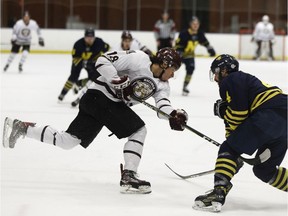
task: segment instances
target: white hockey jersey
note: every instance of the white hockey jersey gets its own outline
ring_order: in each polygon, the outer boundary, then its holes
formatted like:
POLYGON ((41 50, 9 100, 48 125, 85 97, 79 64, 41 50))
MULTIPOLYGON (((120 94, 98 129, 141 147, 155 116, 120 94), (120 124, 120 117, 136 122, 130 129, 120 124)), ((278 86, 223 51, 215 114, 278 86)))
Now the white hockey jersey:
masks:
POLYGON ((12 39, 12 40, 16 40, 16 44, 21 45, 30 45, 31 43, 32 35, 32 31, 35 30, 39 38, 41 38, 41 34, 40 29, 36 21, 31 19, 30 20, 28 25, 26 25, 22 19, 17 21, 13 28, 12 39))
POLYGON ((253 34, 253 38, 257 41, 269 41, 274 39, 275 37, 274 31, 274 27, 272 23, 269 23, 265 24, 265 23, 261 21, 262 22, 258 22, 254 30, 253 34))
MULTIPOLYGON (((130 50, 141 50, 146 46, 144 46, 136 39, 134 37, 131 43, 130 50)), ((111 50, 123 51, 123 49, 121 45, 121 44, 122 43, 118 44, 115 46, 113 46, 111 50)))
MULTIPOLYGON (((150 88, 148 90, 152 95, 155 100, 156 106, 163 111, 168 114, 169 114, 174 110, 169 101, 170 89, 169 82, 165 82, 153 77, 153 74, 150 69, 151 62, 148 55, 141 51, 130 51, 114 51, 105 53, 105 54, 97 59, 96 66, 97 70, 101 75, 97 80, 90 85, 88 89, 95 89, 100 91, 104 93, 110 100, 117 102, 122 101, 116 97, 116 93, 114 89, 111 85, 111 81, 119 78, 124 75, 128 75, 130 80, 131 84, 139 81, 150 88)), ((126 103, 131 106, 138 103, 140 103, 132 99, 126 103)), ((164 118, 162 115, 158 117, 164 118)))

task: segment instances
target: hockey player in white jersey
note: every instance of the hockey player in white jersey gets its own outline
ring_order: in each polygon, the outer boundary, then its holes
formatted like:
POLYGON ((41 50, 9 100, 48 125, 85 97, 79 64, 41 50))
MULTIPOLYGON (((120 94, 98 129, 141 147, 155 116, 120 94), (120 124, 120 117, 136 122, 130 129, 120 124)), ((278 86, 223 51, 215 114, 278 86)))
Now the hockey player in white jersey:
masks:
MULTIPOLYGON (((145 45, 143 45, 135 38, 133 38, 131 33, 129 32, 131 31, 123 31, 121 35, 121 43, 120 43, 110 49, 112 50, 121 51, 136 50, 140 50, 144 52, 151 57, 153 57, 153 55, 152 51, 148 49, 145 45)), ((77 99, 72 102, 71 105, 74 107, 78 105, 81 98, 86 92, 92 81, 87 78, 80 81, 78 82, 82 83, 86 83, 84 87, 80 86, 81 90, 78 94, 77 99)))
POLYGON ((262 21, 258 22, 255 27, 253 34, 252 40, 250 41, 254 42, 255 41, 257 45, 256 53, 254 59, 255 59, 259 60, 262 55, 263 52, 266 51, 268 60, 274 60, 273 51, 273 45, 275 41, 275 37, 274 28, 273 24, 269 22, 269 16, 265 15, 262 17, 262 21))
POLYGON ((36 21, 30 18, 30 14, 27 12, 25 12, 22 19, 18 20, 14 26, 13 29, 12 37, 11 41, 12 45, 11 53, 4 68, 4 73, 8 68, 14 59, 16 55, 19 51, 22 46, 22 56, 20 60, 18 70, 19 68, 19 72, 23 72, 23 65, 29 53, 30 49, 31 42, 32 36, 32 31, 34 30, 37 32, 39 40, 39 44, 40 46, 44 46, 44 40, 41 35, 40 29, 36 21))
POLYGON ((126 30, 122 32, 121 39, 121 43, 111 49, 112 50, 123 51, 130 50, 140 50, 146 53, 147 55, 152 56, 153 56, 153 54, 151 50, 146 47, 146 46, 141 44, 136 38, 132 37, 132 35, 129 30, 128 32, 126 30))
MULTIPOLYGON (((107 127, 117 138, 128 138, 124 146, 124 166, 121 170, 120 188, 122 193, 141 193, 143 194, 152 192, 150 182, 138 179, 136 174, 142 155, 143 146, 145 141, 146 133, 145 122, 129 107, 135 104, 140 100, 145 100, 152 96, 155 100, 156 106, 164 112, 170 114, 169 122, 171 129, 182 131, 187 121, 188 117, 187 113, 181 109, 176 109, 171 106, 169 99, 170 90, 168 81, 180 67, 181 61, 179 54, 173 48, 165 48, 158 51, 155 57, 151 58, 141 51, 115 51, 109 52, 98 58, 96 65, 96 69, 101 75, 90 86, 86 94, 81 98, 79 106, 79 112, 66 131, 62 132, 56 130, 50 126, 39 126, 34 123, 25 122, 15 119, 6 118, 4 123, 3 142, 4 147, 14 148, 16 142, 20 136, 31 138, 60 147, 64 149, 70 149, 78 145, 87 148, 101 130, 103 126, 107 127)), ((158 115, 159 118, 165 118, 164 116, 158 115)))

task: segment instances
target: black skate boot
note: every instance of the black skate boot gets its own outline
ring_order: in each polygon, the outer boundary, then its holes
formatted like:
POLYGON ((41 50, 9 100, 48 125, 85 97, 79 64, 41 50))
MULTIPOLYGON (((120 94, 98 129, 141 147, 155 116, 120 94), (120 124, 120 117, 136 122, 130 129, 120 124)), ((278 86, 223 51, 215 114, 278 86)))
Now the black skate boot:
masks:
POLYGON ((6 64, 3 70, 5 73, 9 67, 9 64, 6 64))
POLYGON ((208 192, 207 194, 196 197, 195 202, 193 208, 196 210, 203 210, 215 212, 219 212, 221 211, 221 207, 224 205, 226 196, 232 187, 233 186, 230 182, 229 185, 225 186, 216 186, 213 190, 208 192))
POLYGON ((187 96, 190 92, 188 88, 186 87, 189 85, 184 84, 183 88, 182 93, 183 96, 187 96))
POLYGON ((15 145, 19 137, 22 136, 24 138, 27 132, 28 126, 34 126, 35 124, 36 123, 24 122, 17 120, 18 119, 13 120, 7 117, 6 118, 4 122, 3 133, 3 146, 6 148, 14 148, 15 145))
POLYGON ((122 164, 120 165, 121 169, 121 178, 120 185, 121 189, 120 192, 126 194, 146 194, 151 193, 151 186, 149 182, 142 180, 141 180, 137 178, 137 173, 133 171, 129 170, 123 170, 123 166, 122 164))
POLYGON ((58 97, 59 102, 60 101, 64 101, 63 100, 65 96, 66 95, 60 94, 58 97))
POLYGON ((79 103, 80 102, 80 98, 78 98, 72 102, 71 105, 72 107, 76 107, 79 103))
POLYGON ((19 64, 18 71, 19 69, 19 73, 21 73, 23 70, 23 65, 21 64, 19 64))

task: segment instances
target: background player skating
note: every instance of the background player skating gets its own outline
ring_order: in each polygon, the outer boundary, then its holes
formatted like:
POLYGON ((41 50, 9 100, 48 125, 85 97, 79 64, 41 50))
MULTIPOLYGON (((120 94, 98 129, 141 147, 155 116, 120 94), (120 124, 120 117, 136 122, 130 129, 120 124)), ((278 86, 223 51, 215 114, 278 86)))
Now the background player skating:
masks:
POLYGON ((112 48, 112 50, 118 50, 116 51, 127 50, 140 50, 144 52, 151 57, 153 56, 153 54, 151 50, 146 47, 146 46, 141 44, 137 39, 133 37, 130 31, 123 31, 121 35, 121 43, 118 45, 112 48))
POLYGON ((157 20, 154 26, 154 35, 156 40, 157 46, 157 50, 159 50, 166 47, 172 47, 174 38, 175 37, 176 29, 174 21, 170 18, 169 17, 169 13, 166 11, 165 10, 162 14, 162 15, 161 19, 157 20))
POLYGON ((99 56, 100 56, 104 53, 109 50, 109 44, 103 41, 101 38, 95 37, 94 29, 91 28, 87 28, 84 33, 84 37, 76 41, 73 47, 72 54, 72 60, 71 73, 64 85, 63 89, 58 97, 59 101, 62 101, 68 92, 78 80, 82 69, 86 70, 88 74, 88 79, 95 79, 98 75, 95 69, 95 63, 99 56))
MULTIPOLYGON (((121 43, 116 46, 112 47, 111 50, 121 51, 132 50, 140 50, 144 52, 151 57, 153 56, 153 55, 152 51, 147 48, 146 46, 141 44, 137 39, 133 38, 131 33, 128 31, 123 31, 121 35, 121 43)), ((74 107, 78 105, 81 98, 85 93, 92 82, 92 80, 84 79, 83 80, 79 80, 77 83, 79 84, 77 86, 81 85, 83 86, 80 86, 81 90, 77 96, 77 99, 72 102, 71 105, 74 107), (84 86, 82 85, 85 84, 84 86)))
POLYGON ((275 37, 274 28, 273 24, 269 22, 269 16, 265 14, 262 18, 262 21, 261 21, 257 23, 253 32, 253 36, 251 40, 252 42, 256 41, 257 47, 254 59, 255 59, 259 60, 263 53, 266 52, 268 60, 274 60, 273 51, 273 45, 275 41, 275 37))
POLYGON ((188 85, 189 84, 193 74, 195 67, 195 50, 197 45, 199 44, 206 47, 208 52, 210 56, 215 56, 215 51, 205 36, 204 32, 199 29, 200 25, 200 21, 197 17, 193 16, 190 21, 189 23, 189 27, 188 29, 181 32, 176 40, 176 49, 180 54, 182 58, 182 62, 185 64, 186 70, 186 75, 184 80, 183 89, 183 95, 187 95, 189 94, 188 85))
MULTIPOLYGON (((174 76, 174 72, 178 70, 181 64, 180 57, 176 51, 170 48, 166 48, 157 52, 156 56, 151 58, 142 51, 118 51, 109 52, 98 58, 96 66, 97 70, 101 75, 90 86, 86 94, 81 98, 79 106, 79 113, 64 133, 56 130, 50 126, 39 126, 34 123, 23 122, 16 119, 13 120, 7 117, 5 121, 4 128, 3 145, 7 147, 13 148, 17 140, 21 135, 60 147, 64 149, 70 149, 78 145, 87 148, 104 126, 105 126, 120 139, 129 138, 124 146, 124 158, 125 164, 120 183, 122 193, 151 193, 150 183, 137 178, 136 173, 142 156, 142 152, 146 134, 146 127, 143 121, 129 106, 138 103, 138 98, 143 101, 151 96, 155 99, 156 106, 163 111, 171 115, 169 119, 170 127, 175 130, 183 130, 188 118, 187 113, 183 110, 175 109, 172 107, 168 98, 170 91, 168 80, 174 76), (130 99, 130 95, 137 100, 130 99)), ((161 118, 165 118, 163 115, 157 115, 161 118)))
POLYGON ((288 170, 280 165, 287 151, 287 95, 283 93, 278 87, 269 85, 262 82, 254 76, 238 70, 239 64, 234 57, 227 54, 224 54, 217 57, 212 63, 210 69, 210 77, 218 83, 221 99, 216 102, 214 106, 214 113, 225 121, 226 129, 226 139, 220 147, 218 153, 218 157, 216 161, 214 179, 214 189, 209 193, 205 195, 199 196, 195 199, 195 209, 209 209, 213 211, 220 211, 222 206, 225 202, 225 198, 232 187, 231 179, 238 172, 242 165, 239 157, 242 153, 252 155, 255 151, 257 157, 267 149, 271 152, 271 156, 268 160, 253 167, 254 175, 261 180, 282 191, 287 191, 288 170))
POLYGON ((40 29, 36 21, 30 18, 30 14, 26 11, 23 16, 23 18, 17 21, 13 27, 12 40, 11 38, 12 47, 11 52, 9 56, 6 64, 4 68, 4 72, 6 72, 12 62, 22 46, 22 55, 19 64, 18 68, 19 72, 23 72, 23 65, 29 53, 31 44, 32 34, 33 29, 37 32, 38 36, 39 44, 40 46, 44 46, 44 40, 41 35, 40 29))

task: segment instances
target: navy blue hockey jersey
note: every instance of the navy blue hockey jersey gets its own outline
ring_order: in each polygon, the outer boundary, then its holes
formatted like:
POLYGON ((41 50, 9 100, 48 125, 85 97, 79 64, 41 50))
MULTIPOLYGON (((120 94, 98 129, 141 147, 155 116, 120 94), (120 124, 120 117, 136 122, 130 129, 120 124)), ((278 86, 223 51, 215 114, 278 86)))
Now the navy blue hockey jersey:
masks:
POLYGON ((260 81, 259 79, 252 75, 240 71, 234 72, 225 77, 221 83, 219 88, 221 99, 227 101, 228 105, 224 117, 226 128, 226 137, 228 137, 232 131, 233 131, 251 114, 257 110, 272 107, 277 104, 277 100, 271 100, 277 95, 282 94, 282 91, 278 87, 269 85, 260 81))

